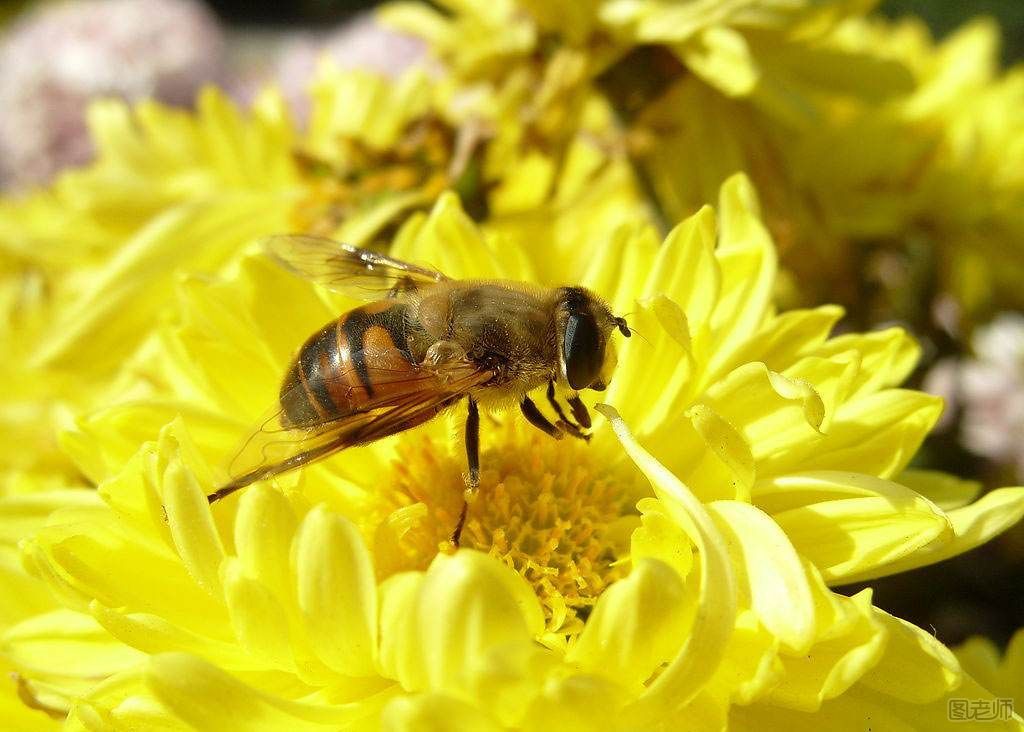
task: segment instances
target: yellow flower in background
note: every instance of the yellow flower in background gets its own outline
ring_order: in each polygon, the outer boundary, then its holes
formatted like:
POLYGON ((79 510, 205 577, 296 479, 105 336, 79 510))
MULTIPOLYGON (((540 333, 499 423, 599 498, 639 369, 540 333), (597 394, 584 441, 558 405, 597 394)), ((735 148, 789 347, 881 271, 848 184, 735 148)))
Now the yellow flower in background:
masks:
POLYGON ((457 553, 443 551, 462 500, 461 452, 444 420, 343 455, 208 506, 205 495, 224 478, 222 466, 275 393, 288 359, 302 338, 351 305, 252 255, 241 257, 223 277, 193 276, 179 282, 175 304, 123 371, 123 401, 78 419, 61 443, 102 500, 55 511, 22 547, 25 565, 50 588, 62 608, 25 618, 5 631, 1 645, 29 700, 57 715, 70 709, 72 730, 159 725, 169 729, 507 727, 621 728, 766 729, 778 727, 850 729, 868 713, 918 729, 939 729, 948 696, 971 684, 950 652, 931 636, 872 607, 868 590, 848 599, 827 587, 935 561, 975 546, 1016 521, 1024 510, 1024 488, 999 489, 972 503, 973 487, 944 476, 905 469, 941 408, 934 397, 895 388, 916 361, 916 347, 901 330, 827 337, 840 312, 832 307, 776 314, 770 302, 776 274, 775 254, 746 179, 734 178, 722 190, 718 216, 708 207, 678 226, 661 245, 646 225, 624 230, 589 259, 561 257, 565 243, 531 229, 520 236, 475 226, 451 194, 400 228, 392 254, 429 263, 455 277, 499 277, 593 287, 644 336, 627 342, 590 445, 559 443, 501 416, 485 421, 482 482, 457 553))
POLYGON ((881 105, 849 105, 832 108, 821 134, 786 145, 787 166, 804 182, 822 213, 824 226, 865 249, 865 268, 889 271, 887 290, 906 292, 893 308, 906 318, 930 306, 913 277, 930 276, 970 314, 1002 303, 1011 308, 1023 305, 1016 284, 1024 272, 1024 248, 1020 244, 1024 223, 1024 180, 1021 175, 1024 140, 1024 68, 999 72, 999 30, 989 21, 974 21, 936 44, 923 24, 910 18, 897 23, 850 20, 836 31, 845 43, 902 62, 915 76, 914 92, 881 105))
POLYGON ((652 201, 665 228, 713 198, 720 184, 737 170, 748 173, 764 196, 766 222, 777 240, 783 264, 796 280, 784 282, 779 295, 787 302, 814 303, 824 298, 850 305, 861 324, 899 319, 928 327, 934 291, 950 293, 969 318, 994 306, 1021 307, 1017 283, 1024 274, 1021 166, 1021 73, 998 71, 997 31, 989 21, 974 22, 938 45, 918 20, 893 22, 867 15, 874 2, 674 2, 658 0, 611 0, 572 4, 572 10, 527 0, 498 2, 394 3, 383 7, 383 19, 426 39, 464 98, 491 100, 480 108, 501 108, 555 148, 568 128, 580 128, 580 109, 602 107, 611 117, 588 128, 611 158, 630 161, 638 187, 652 201))
POLYGON ((999 650, 991 640, 976 636, 969 639, 954 649, 961 666, 982 686, 998 698, 1013 700, 1013 707, 1020 710, 1024 704, 1024 631, 1018 630, 1009 641, 1004 653, 1000 654, 999 650))
POLYGON ((95 165, 67 173, 50 189, 23 198, 0 201, 0 254, 7 292, 0 342, 14 357, 4 363, 5 391, 0 410, 0 441, 19 454, 4 457, 3 482, 15 481, 24 472, 72 480, 74 472, 55 455, 55 434, 62 407, 87 408, 96 404, 98 386, 107 382, 150 327, 173 290, 173 272, 183 265, 195 271, 214 271, 252 237, 284 226, 294 179, 289 153, 293 135, 280 100, 266 95, 246 119, 220 93, 210 90, 200 98, 196 116, 145 102, 130 110, 120 102, 97 103, 90 113, 98 153, 95 165), (30 434, 31 449, 23 449, 30 434))

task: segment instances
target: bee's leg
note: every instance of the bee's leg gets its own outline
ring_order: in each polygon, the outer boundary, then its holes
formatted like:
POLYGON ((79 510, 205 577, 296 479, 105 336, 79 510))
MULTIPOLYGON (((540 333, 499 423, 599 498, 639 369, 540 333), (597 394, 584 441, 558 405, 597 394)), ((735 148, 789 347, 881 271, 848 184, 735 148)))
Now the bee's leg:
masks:
POLYGON ((555 439, 561 439, 563 435, 562 431, 555 425, 550 422, 539 410, 534 402, 528 397, 524 396, 520 405, 522 413, 531 424, 555 439))
POLYGON ((468 487, 475 490, 479 482, 479 425, 480 421, 478 405, 474 398, 468 397, 468 412, 466 424, 466 447, 468 466, 468 487))
POLYGON ((567 400, 578 423, 584 428, 589 429, 592 425, 591 417, 587 408, 577 394, 567 400))
MULTIPOLYGON (((589 441, 590 435, 583 432, 580 425, 574 422, 566 416, 561 406, 556 399, 554 381, 549 381, 547 392, 547 399, 558 416, 557 426, 561 428, 576 438, 589 441)), ((580 420, 585 427, 590 427, 590 421, 589 414, 577 396, 569 400, 575 414, 578 420, 580 413, 574 403, 574 400, 579 403, 579 408, 582 409, 582 414, 585 420, 580 420)))
POLYGON ((468 397, 468 413, 466 423, 466 435, 465 439, 468 469, 466 480, 467 485, 459 518, 451 538, 451 543, 457 548, 460 542, 461 534, 466 520, 469 503, 479 484, 479 409, 475 399, 468 397))

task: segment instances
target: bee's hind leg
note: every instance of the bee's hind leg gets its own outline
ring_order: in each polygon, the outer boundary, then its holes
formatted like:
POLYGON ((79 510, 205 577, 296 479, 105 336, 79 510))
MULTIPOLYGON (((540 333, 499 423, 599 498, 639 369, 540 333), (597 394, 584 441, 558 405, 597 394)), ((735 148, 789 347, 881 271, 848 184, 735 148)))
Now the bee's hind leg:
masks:
POLYGON ((464 492, 463 502, 459 518, 451 538, 451 542, 454 547, 458 548, 468 509, 469 502, 474 496, 479 484, 479 422, 480 422, 478 405, 475 399, 469 396, 465 440, 468 468, 468 472, 466 476, 466 488, 464 492))
POLYGON ((576 438, 589 441, 592 436, 582 431, 592 425, 588 410, 578 396, 570 398, 568 402, 578 423, 567 417, 556 398, 554 381, 549 381, 547 392, 547 399, 558 416, 557 426, 576 438))

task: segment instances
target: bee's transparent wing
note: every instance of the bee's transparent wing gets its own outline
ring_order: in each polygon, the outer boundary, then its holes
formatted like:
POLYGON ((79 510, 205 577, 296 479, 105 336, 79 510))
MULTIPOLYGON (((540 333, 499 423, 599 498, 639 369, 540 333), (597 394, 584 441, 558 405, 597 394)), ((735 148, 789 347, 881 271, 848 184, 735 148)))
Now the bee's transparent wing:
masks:
POLYGON ((279 406, 272 410, 245 442, 233 460, 229 469, 231 480, 208 497, 212 502, 250 484, 319 460, 348 447, 375 441, 424 423, 468 394, 471 389, 491 379, 494 374, 466 360, 460 360, 431 369, 423 368, 415 373, 370 369, 371 383, 390 386, 382 397, 370 400, 359 410, 335 419, 296 426, 290 425, 285 417, 291 401, 307 398, 300 384, 282 395, 279 406))
POLYGON ((376 299, 389 292, 399 292, 419 285, 436 283, 450 278, 435 270, 402 261, 382 254, 325 238, 305 235, 277 235, 261 240, 265 250, 286 269, 328 288, 358 299, 376 299))

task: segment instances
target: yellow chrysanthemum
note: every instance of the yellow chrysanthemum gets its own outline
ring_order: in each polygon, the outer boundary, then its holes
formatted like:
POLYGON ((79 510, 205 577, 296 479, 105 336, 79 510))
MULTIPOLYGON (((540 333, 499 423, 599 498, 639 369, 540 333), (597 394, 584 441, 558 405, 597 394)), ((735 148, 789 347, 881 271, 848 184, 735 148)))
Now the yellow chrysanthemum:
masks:
POLYGON ((440 11, 414 1, 385 5, 383 18, 425 38, 459 86, 522 118, 524 126, 556 145, 568 128, 580 128, 579 110, 604 105, 614 119, 591 129, 611 158, 625 157, 633 164, 637 185, 652 200, 664 223, 676 221, 714 196, 720 183, 739 169, 751 175, 765 199, 765 220, 778 241, 783 264, 798 280, 781 293, 789 301, 812 303, 826 297, 856 307, 859 322, 900 319, 928 323, 933 290, 949 291, 970 315, 993 304, 1021 307, 1017 283, 1024 274, 1021 162, 1021 72, 998 73, 997 33, 991 22, 976 22, 937 46, 919 21, 894 23, 866 16, 874 2, 677 2, 658 0, 605 0, 572 4, 572 10, 530 0, 495 2, 442 2, 440 11))
POLYGON ((98 156, 90 167, 65 173, 53 187, 21 199, 0 199, 0 308, 0 348, 9 356, 0 368, 6 391, 0 399, 0 483, 15 482, 28 473, 33 480, 72 480, 79 476, 59 451, 54 436, 69 414, 101 405, 125 358, 139 346, 173 293, 175 272, 215 273, 253 237, 270 232, 298 231, 332 235, 355 244, 370 245, 389 235, 412 211, 430 208, 442 191, 454 186, 487 216, 487 229, 526 232, 554 224, 565 241, 600 244, 621 223, 644 211, 623 169, 608 165, 580 135, 556 165, 538 152, 522 156, 511 121, 497 134, 470 135, 473 126, 460 127, 459 116, 445 117, 436 85, 417 72, 395 81, 325 67, 312 86, 313 109, 308 130, 296 131, 278 95, 267 92, 246 115, 214 89, 203 92, 194 115, 147 102, 133 107, 114 101, 97 103, 89 113, 98 156))
MULTIPOLYGON (((822 225, 863 250, 866 268, 886 269, 895 293, 922 276, 936 281, 968 311, 990 307, 994 302, 1017 308, 1023 304, 1017 284, 1024 273, 1024 248, 1020 244, 1024 223, 1024 179, 1021 174, 1024 145, 1024 69, 999 70, 999 31, 993 23, 984 20, 970 23, 937 45, 923 24, 913 19, 896 23, 857 20, 846 21, 835 33, 844 44, 900 63, 916 78, 913 92, 882 104, 849 104, 823 109, 826 121, 818 134, 782 145, 787 165, 808 189, 822 214, 822 225)), ((887 308, 905 317, 920 317, 919 311, 928 307, 919 285, 887 308)))
POLYGON ((1024 630, 1018 630, 1009 641, 1004 653, 1000 654, 999 650, 991 640, 978 636, 969 639, 953 650, 963 668, 982 686, 998 698, 1012 700, 1013 707, 1019 711, 1024 707, 1024 630))
POLYGON ((735 177, 722 191, 718 217, 706 208, 676 228, 662 245, 646 227, 621 231, 611 245, 570 266, 550 233, 522 241, 478 229, 450 194, 403 226, 391 250, 401 258, 429 262, 451 275, 581 283, 598 291, 642 333, 625 347, 599 423, 589 446, 550 441, 499 415, 484 433, 484 471, 459 552, 444 551, 462 489, 460 451, 444 421, 368 446, 209 506, 205 494, 225 476, 219 467, 274 394, 290 354, 302 338, 351 304, 294 278, 257 255, 243 257, 222 279, 195 275, 179 282, 176 305, 124 370, 125 400, 79 419, 61 442, 80 470, 99 486, 97 500, 57 511, 22 545, 25 565, 50 588, 62 608, 24 619, 3 633, 3 649, 26 699, 56 715, 70 709, 70 729, 460 728, 673 729, 861 729, 867 715, 909 729, 940 729, 948 696, 972 685, 951 653, 929 635, 870 606, 870 590, 845 598, 827 587, 935 561, 970 548, 1010 525, 1024 513, 1024 489, 1001 489, 970 504, 972 486, 905 467, 941 408, 933 397, 894 388, 913 365, 917 349, 901 330, 827 338, 838 308, 774 313, 775 253, 747 181, 735 177))

